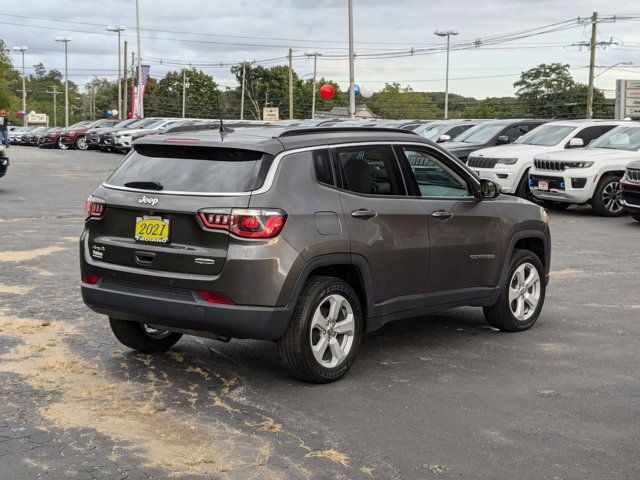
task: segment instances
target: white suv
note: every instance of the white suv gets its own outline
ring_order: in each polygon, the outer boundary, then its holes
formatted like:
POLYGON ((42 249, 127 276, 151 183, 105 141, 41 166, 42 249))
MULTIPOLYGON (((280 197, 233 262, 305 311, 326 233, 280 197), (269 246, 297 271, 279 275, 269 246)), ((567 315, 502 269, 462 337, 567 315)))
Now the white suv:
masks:
POLYGON ((615 127, 625 123, 620 121, 573 120, 571 121, 556 121, 539 126, 521 137, 512 144, 487 148, 475 151, 469 156, 467 165, 482 178, 488 179, 501 186, 502 192, 516 195, 523 198, 533 199, 528 184, 528 171, 533 165, 534 156, 544 153, 565 149, 583 147, 615 127))
POLYGON ((618 216, 624 214, 620 196, 620 180, 624 174, 627 164, 640 158, 640 122, 625 122, 625 125, 617 127, 593 142, 588 148, 571 151, 559 151, 536 156, 529 174, 531 191, 535 197, 543 201, 544 206, 554 209, 564 209, 573 204, 583 204, 590 203, 595 212, 604 216, 618 216))

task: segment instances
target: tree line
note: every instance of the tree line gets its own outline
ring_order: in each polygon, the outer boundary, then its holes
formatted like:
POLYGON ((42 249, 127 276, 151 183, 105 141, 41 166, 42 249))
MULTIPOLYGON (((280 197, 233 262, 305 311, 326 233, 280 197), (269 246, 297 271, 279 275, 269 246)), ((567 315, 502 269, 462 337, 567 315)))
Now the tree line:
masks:
MULTIPOLYGON (((185 113, 188 118, 210 118, 219 116, 218 105, 224 118, 235 119, 240 118, 242 76, 245 71, 244 119, 261 119, 263 107, 278 107, 282 118, 289 118, 289 70, 287 65, 264 66, 245 63, 230 68, 239 86, 231 88, 221 88, 212 76, 195 68, 172 71, 160 79, 149 78, 145 100, 145 116, 182 116, 183 100, 183 78, 185 85, 185 113)), ((541 65, 523 72, 514 84, 515 96, 480 99, 453 94, 449 94, 449 118, 552 118, 580 118, 586 115, 587 86, 574 80, 567 65, 559 63, 541 65)), ((356 103, 364 103, 377 115, 384 118, 442 118, 444 107, 444 92, 419 92, 391 81, 368 99, 358 99, 356 103)), ((94 78, 81 88, 74 81, 69 83, 70 122, 104 117, 107 110, 117 108, 117 83, 104 78, 94 78)), ((58 125, 62 124, 64 116, 64 80, 61 72, 40 64, 35 66, 35 72, 26 76, 27 110, 48 114, 53 125, 54 101, 53 91, 57 91, 57 113, 58 125)), ((21 107, 21 74, 13 65, 3 43, 0 39, 0 108, 6 109, 14 123, 21 123, 16 113, 21 107)), ((301 78, 293 70, 293 118, 310 118, 312 106, 313 78, 301 78)), ((317 88, 325 84, 331 84, 336 92, 328 101, 316 94, 316 111, 330 111, 334 106, 348 106, 348 94, 333 80, 322 77, 317 79, 317 88)), ((601 90, 594 91, 594 117, 609 118, 613 117, 613 104, 606 100, 601 90)))

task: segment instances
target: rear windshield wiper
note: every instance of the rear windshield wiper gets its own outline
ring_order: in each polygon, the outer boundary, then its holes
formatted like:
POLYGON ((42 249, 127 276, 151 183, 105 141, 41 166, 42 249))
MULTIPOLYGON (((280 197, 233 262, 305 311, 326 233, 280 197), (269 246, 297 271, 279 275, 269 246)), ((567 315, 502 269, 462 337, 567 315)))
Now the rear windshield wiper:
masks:
POLYGON ((132 181, 124 184, 125 187, 152 190, 156 190, 158 191, 163 190, 163 186, 160 182, 154 181, 132 181))

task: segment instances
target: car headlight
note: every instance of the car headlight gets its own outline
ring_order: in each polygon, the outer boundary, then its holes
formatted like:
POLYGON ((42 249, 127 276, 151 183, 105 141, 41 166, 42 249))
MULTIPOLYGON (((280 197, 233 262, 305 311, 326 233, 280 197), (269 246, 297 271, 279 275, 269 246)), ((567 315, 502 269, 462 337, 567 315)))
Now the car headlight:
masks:
POLYGON ((590 168, 595 163, 592 161, 575 161, 573 162, 566 162, 565 164, 566 168, 590 168))
POLYGON ((498 164, 509 165, 513 165, 517 163, 518 159, 519 158, 504 158, 502 159, 498 159, 497 165, 498 164))

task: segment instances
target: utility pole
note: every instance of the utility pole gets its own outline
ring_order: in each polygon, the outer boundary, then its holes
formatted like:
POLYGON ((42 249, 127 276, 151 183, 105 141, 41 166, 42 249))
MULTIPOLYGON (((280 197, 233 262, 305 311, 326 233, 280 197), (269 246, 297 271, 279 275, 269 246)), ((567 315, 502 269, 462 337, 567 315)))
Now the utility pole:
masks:
POLYGON ((348 0, 348 2, 349 44, 349 111, 351 119, 355 118, 355 90, 354 92, 355 84, 354 61, 354 50, 353 27, 353 4, 352 0, 348 0))
POLYGON ((68 44, 72 39, 69 37, 56 37, 55 41, 64 43, 65 55, 65 127, 69 127, 69 112, 68 89, 68 44))
POLYGON ((118 104, 118 118, 121 119, 122 117, 122 99, 121 66, 121 32, 127 29, 121 25, 119 26, 110 26, 106 27, 106 31, 116 32, 118 40, 118 104))
POLYGON ((138 78, 138 93, 137 98, 139 109, 138 107, 140 118, 144 118, 144 108, 142 94, 142 74, 141 61, 142 57, 141 50, 140 23, 139 0, 136 0, 136 17, 137 39, 137 50, 138 60, 137 64, 138 78))
POLYGON ((590 58, 589 75, 588 90, 587 105, 586 118, 591 119, 593 115, 594 78, 595 59, 596 45, 596 40, 598 12, 593 12, 591 19, 592 28, 591 32, 590 51, 590 58))
POLYGON ((53 109, 54 119, 53 126, 57 128, 57 96, 59 92, 57 90, 57 85, 53 85, 52 87, 52 91, 48 91, 44 92, 53 95, 53 109))
POLYGON ((317 77, 316 79, 317 73, 317 57, 323 55, 318 52, 306 53, 304 54, 308 57, 314 56, 313 79, 312 102, 312 108, 311 119, 315 119, 316 99, 316 83, 317 77))
POLYGON ((448 107, 449 85, 449 66, 450 44, 450 35, 459 35, 459 32, 455 30, 447 30, 445 31, 437 30, 433 33, 438 36, 447 38, 446 61, 445 91, 444 114, 444 120, 448 119, 448 107))
POLYGON ((246 62, 243 62, 242 79, 241 101, 240 121, 244 119, 244 111, 245 97, 246 75, 246 62))
POLYGON ((127 53, 128 42, 125 39, 124 43, 123 70, 123 106, 122 104, 123 112, 123 118, 128 118, 127 112, 128 110, 127 99, 128 101, 128 90, 127 53))
POLYGON ((186 70, 187 69, 183 68, 182 73, 182 118, 185 118, 186 114, 186 70))
POLYGON ((25 53, 29 48, 26 46, 17 46, 12 48, 13 50, 22 53, 22 109, 23 113, 22 117, 23 121, 23 125, 27 125, 26 99, 25 71, 25 53))
POLYGON ((292 58, 292 49, 290 48, 288 53, 289 67, 289 118, 292 119, 294 118, 293 113, 294 106, 293 103, 293 81, 292 58))

